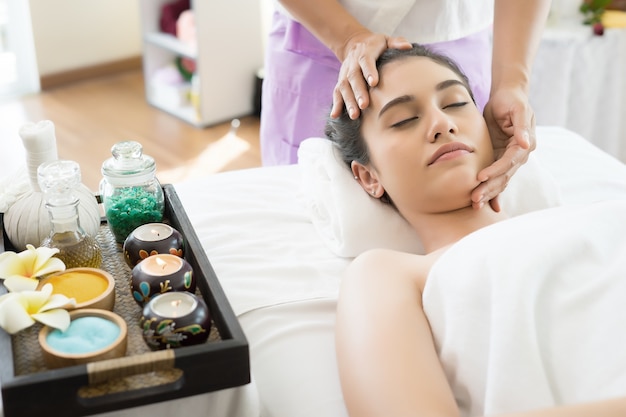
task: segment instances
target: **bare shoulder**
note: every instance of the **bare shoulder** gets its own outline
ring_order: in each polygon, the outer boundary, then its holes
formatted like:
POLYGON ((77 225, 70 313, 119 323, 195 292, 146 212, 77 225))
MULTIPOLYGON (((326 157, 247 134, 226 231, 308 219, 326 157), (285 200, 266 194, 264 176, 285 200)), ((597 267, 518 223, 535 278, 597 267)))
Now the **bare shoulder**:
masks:
POLYGON ((418 285, 420 290, 423 290, 429 271, 439 255, 438 251, 425 255, 414 254, 386 249, 374 249, 367 251, 356 257, 349 267, 347 273, 348 276, 366 277, 371 276, 377 279, 383 279, 388 280, 408 278, 415 281, 418 285))

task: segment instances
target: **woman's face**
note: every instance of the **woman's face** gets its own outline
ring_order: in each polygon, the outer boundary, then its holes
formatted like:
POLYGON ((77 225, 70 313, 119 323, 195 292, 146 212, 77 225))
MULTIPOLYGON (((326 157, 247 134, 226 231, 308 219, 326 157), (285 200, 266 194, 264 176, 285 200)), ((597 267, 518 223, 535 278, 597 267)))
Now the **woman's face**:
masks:
POLYGON ((473 102, 469 93, 459 77, 450 69, 424 57, 406 57, 385 65, 381 72, 381 82, 370 91, 371 103, 362 116, 362 131, 370 153, 370 165, 354 172, 360 176, 362 184, 370 192, 372 184, 379 187, 379 196, 384 188, 402 214, 415 209, 430 213, 454 210, 471 205, 470 193, 478 184, 477 173, 494 161, 492 145, 484 119, 473 102))

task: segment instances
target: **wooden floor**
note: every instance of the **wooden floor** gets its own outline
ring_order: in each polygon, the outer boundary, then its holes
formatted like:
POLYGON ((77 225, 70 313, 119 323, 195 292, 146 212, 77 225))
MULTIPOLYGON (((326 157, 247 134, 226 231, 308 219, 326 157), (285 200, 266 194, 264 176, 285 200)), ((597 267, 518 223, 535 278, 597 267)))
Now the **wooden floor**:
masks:
POLYGON ((74 160, 80 164, 83 182, 96 192, 101 176, 100 169, 102 162, 111 156, 110 149, 114 143, 125 140, 134 140, 142 143, 144 153, 153 157, 157 165, 157 175, 161 183, 173 183, 218 172, 260 166, 259 133, 259 119, 254 116, 241 117, 239 129, 232 131, 230 122, 202 129, 197 128, 146 103, 141 71, 137 70, 97 79, 76 83, 17 99, 0 102, 0 178, 5 178, 25 164, 25 154, 18 132, 23 123, 49 119, 55 124, 59 158, 74 160))

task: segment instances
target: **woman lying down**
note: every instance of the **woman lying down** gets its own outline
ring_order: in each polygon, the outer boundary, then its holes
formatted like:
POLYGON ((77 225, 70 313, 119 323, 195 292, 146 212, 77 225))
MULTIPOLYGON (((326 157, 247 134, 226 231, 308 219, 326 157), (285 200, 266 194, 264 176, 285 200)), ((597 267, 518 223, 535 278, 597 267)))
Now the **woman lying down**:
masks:
POLYGON ((480 416, 484 415, 523 416, 626 416, 626 200, 549 209, 511 218, 487 205, 473 210, 469 194, 477 185, 477 173, 495 159, 484 119, 475 106, 467 80, 454 63, 417 45, 411 50, 387 50, 378 62, 382 82, 371 90, 371 106, 355 121, 346 116, 328 120, 327 135, 337 146, 355 178, 369 195, 393 205, 417 232, 427 252, 423 256, 380 249, 367 252, 355 259, 343 280, 338 307, 336 333, 338 361, 343 393, 350 416, 480 416))

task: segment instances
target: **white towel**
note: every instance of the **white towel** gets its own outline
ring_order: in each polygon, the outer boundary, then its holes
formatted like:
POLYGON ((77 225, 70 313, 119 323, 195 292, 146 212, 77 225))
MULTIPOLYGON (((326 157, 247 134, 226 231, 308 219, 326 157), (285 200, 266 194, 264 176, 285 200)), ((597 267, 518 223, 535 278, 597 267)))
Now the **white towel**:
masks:
POLYGON ((429 276, 423 296, 424 306, 446 374, 464 416, 489 415, 563 404, 569 404, 626 394, 626 199, 555 208, 527 214, 481 229, 458 242, 436 262, 429 276))

